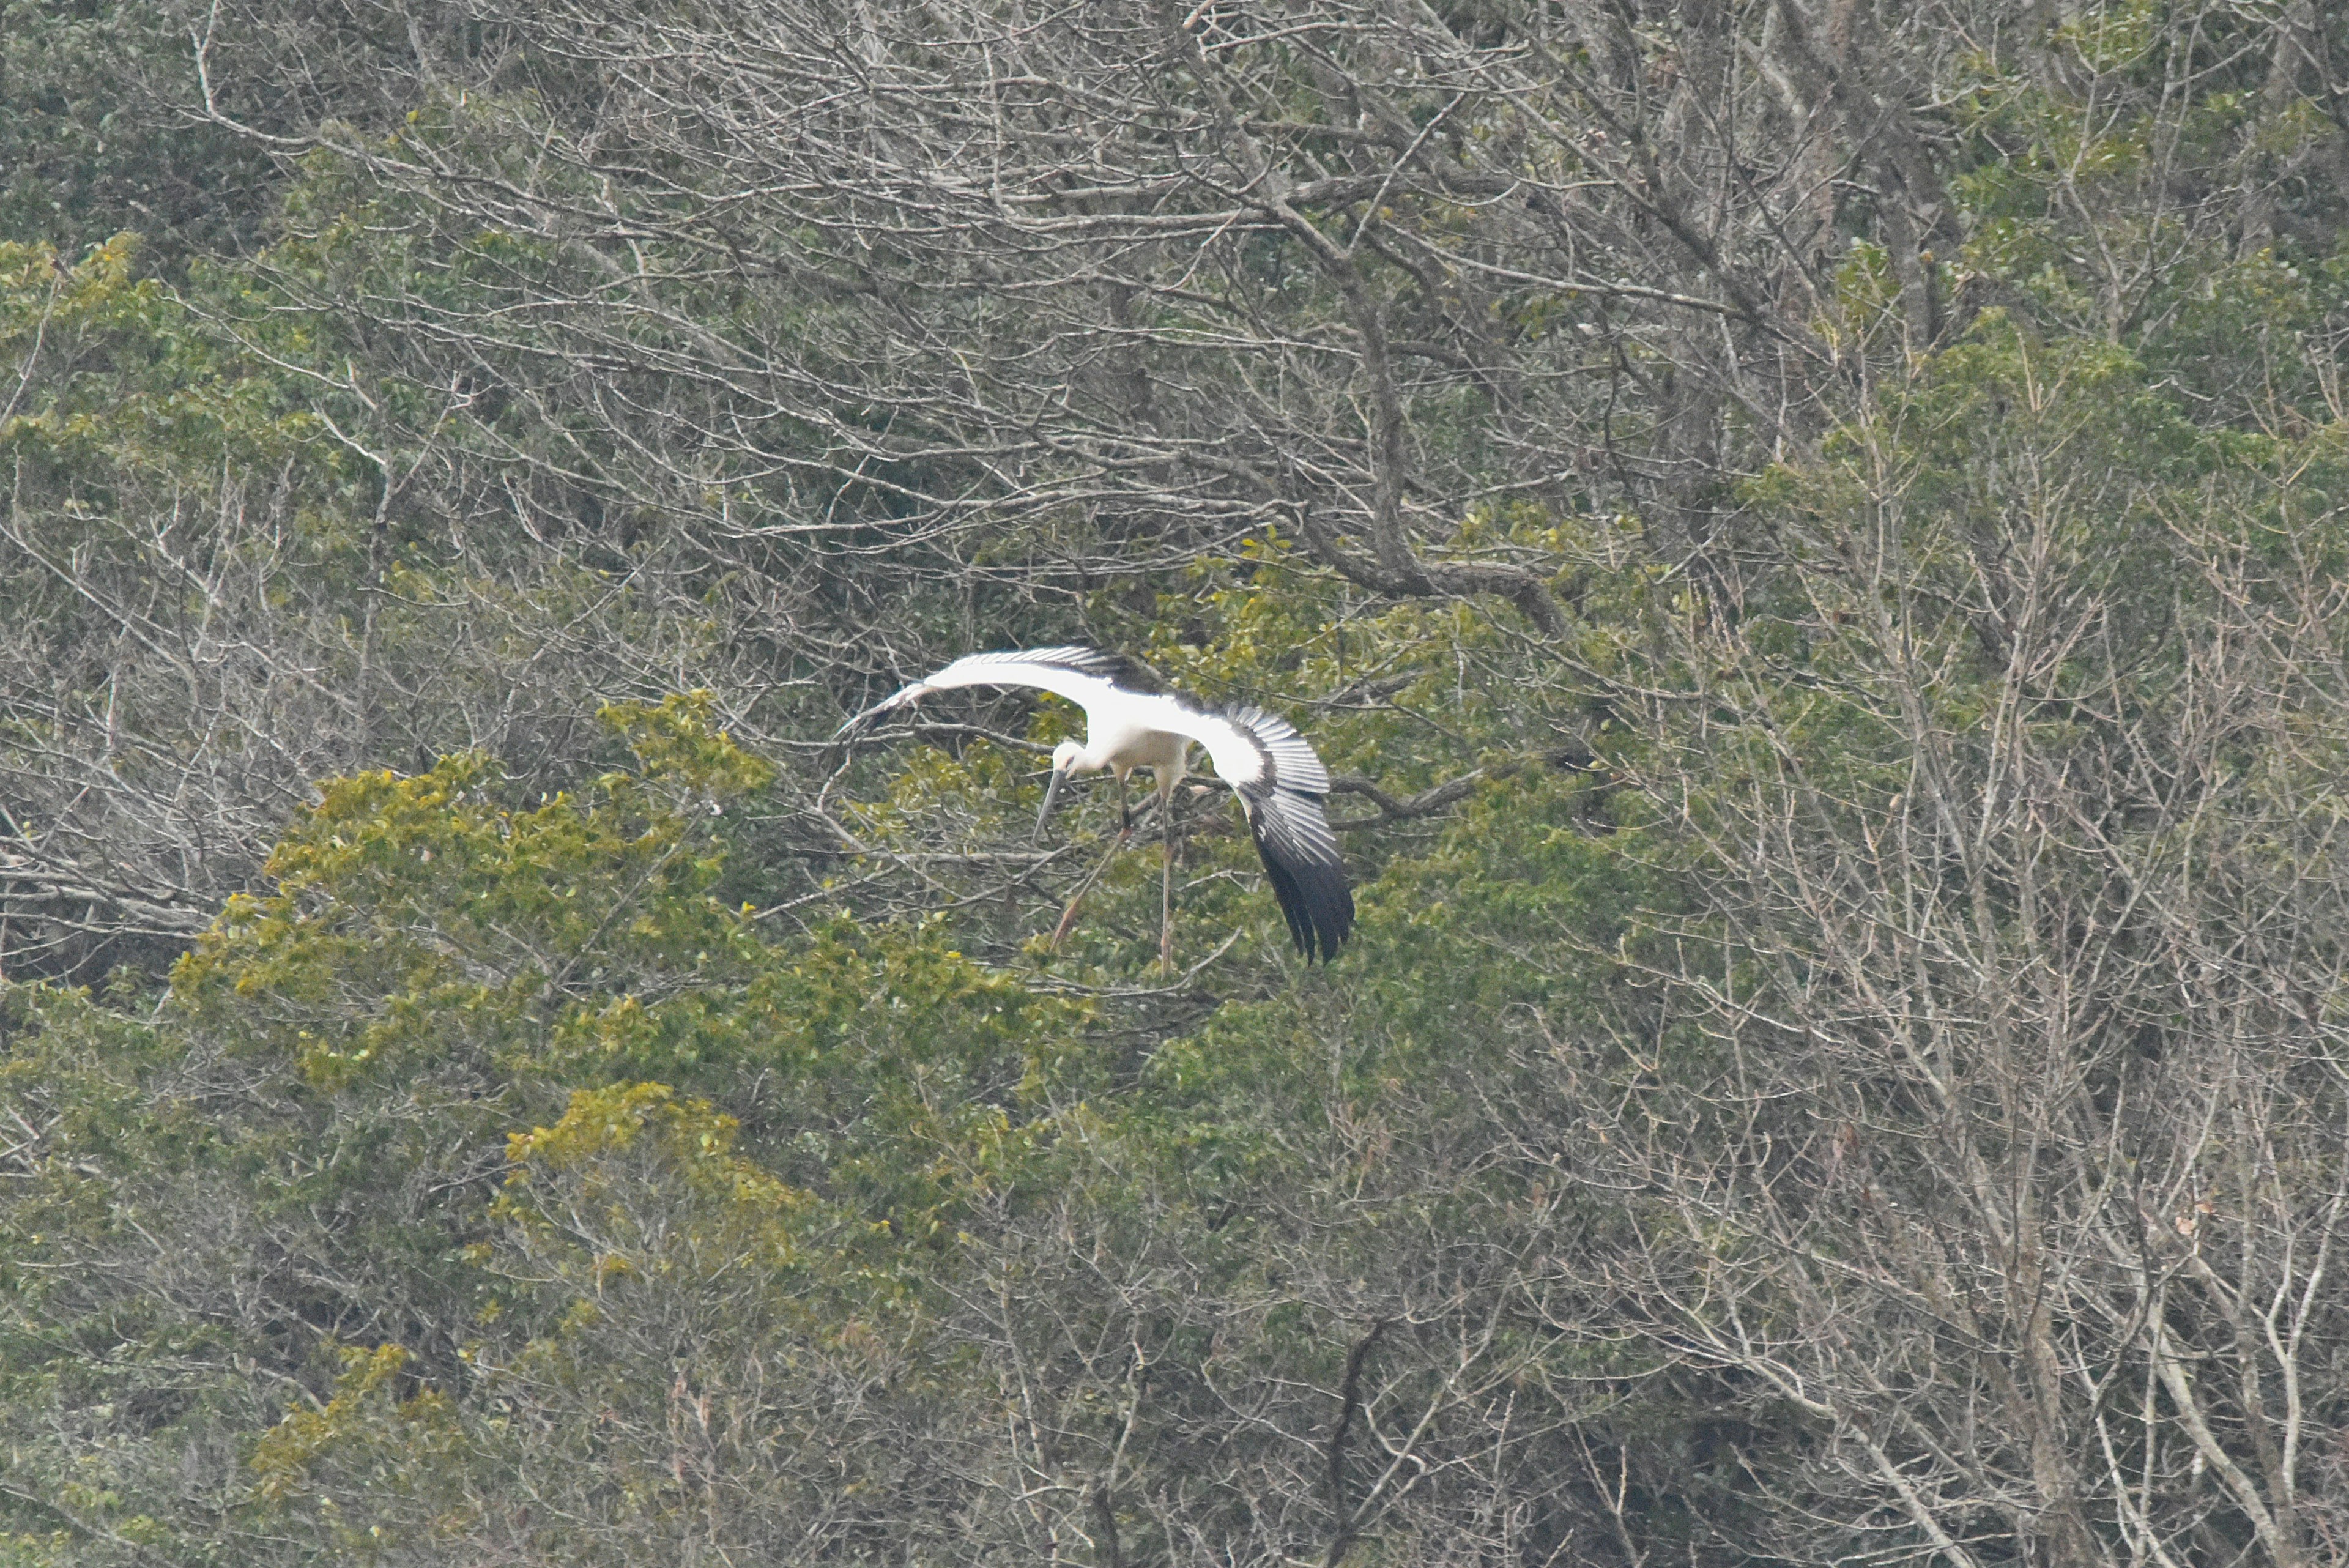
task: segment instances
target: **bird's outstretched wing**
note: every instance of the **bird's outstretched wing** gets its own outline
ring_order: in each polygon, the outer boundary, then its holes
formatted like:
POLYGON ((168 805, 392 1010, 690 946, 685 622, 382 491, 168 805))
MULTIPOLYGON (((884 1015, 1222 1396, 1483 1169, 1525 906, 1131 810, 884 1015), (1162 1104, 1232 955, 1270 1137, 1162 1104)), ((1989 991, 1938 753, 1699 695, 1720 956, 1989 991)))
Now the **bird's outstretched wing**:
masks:
POLYGON ((1345 867, 1324 809, 1330 776, 1309 743, 1283 718, 1250 705, 1211 711, 1180 694, 1161 692, 1154 676, 1134 661, 1088 648, 1068 647, 968 654, 850 719, 838 734, 939 690, 981 685, 1033 687, 1084 705, 1119 704, 1127 722, 1186 737, 1206 748, 1217 774, 1238 794, 1253 836, 1293 939, 1307 958, 1330 959, 1350 932, 1355 912, 1345 867))
POLYGON ((1159 686, 1154 676, 1133 660, 1076 645, 1036 649, 982 652, 964 656, 851 718, 836 735, 940 690, 980 685, 1032 687, 1054 693, 1088 708, 1116 691, 1154 694, 1159 686))
POLYGON ((1330 775, 1309 742, 1284 718, 1248 705, 1211 711, 1179 704, 1179 715, 1164 726, 1205 746, 1217 774, 1238 794, 1259 854, 1297 947, 1309 958, 1330 959, 1350 932, 1355 912, 1343 860, 1324 810, 1330 775))

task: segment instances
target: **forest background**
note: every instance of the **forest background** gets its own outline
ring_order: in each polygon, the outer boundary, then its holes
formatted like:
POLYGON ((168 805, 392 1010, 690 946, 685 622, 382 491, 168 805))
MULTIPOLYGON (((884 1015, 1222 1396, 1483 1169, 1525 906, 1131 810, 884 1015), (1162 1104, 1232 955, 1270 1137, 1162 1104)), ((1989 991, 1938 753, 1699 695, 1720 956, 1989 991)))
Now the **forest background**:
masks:
POLYGON ((2349 15, 2305 0, 5 0, 0 33, 0 1563, 19 1563, 2322 1564, 2349 1560, 2349 15), (963 694, 851 749, 840 719, 959 651, 1077 640, 1139 654, 1189 691, 1292 716, 1328 758, 1362 924, 1326 968, 1295 958, 1225 795, 1184 796, 1175 974, 1157 971, 1155 852, 1118 858, 1059 951, 1040 939, 1111 839, 1101 790, 1030 842, 1044 756, 1077 715, 1019 694, 963 694))

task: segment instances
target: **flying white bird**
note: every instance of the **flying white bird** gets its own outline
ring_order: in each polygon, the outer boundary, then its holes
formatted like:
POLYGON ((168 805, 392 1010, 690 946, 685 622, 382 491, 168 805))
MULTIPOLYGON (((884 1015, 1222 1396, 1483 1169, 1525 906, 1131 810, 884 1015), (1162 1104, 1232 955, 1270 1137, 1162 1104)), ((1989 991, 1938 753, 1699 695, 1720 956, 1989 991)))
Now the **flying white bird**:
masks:
MULTIPOLYGON (((1068 777, 1107 769, 1119 780, 1123 845, 1133 826, 1125 787, 1131 773, 1144 765, 1154 770, 1164 844, 1161 957, 1172 968, 1173 794, 1186 773, 1190 746, 1204 746, 1217 775, 1236 792, 1294 942, 1309 959, 1332 957, 1350 933, 1355 912, 1343 862, 1323 807, 1330 775, 1309 742, 1283 718, 1249 705, 1210 711, 1181 694, 1158 691, 1146 670, 1123 658, 1073 646, 967 655, 850 719, 839 733, 942 690, 979 685, 1040 688, 1077 703, 1087 711, 1087 742, 1064 741, 1057 747, 1036 832, 1040 837, 1068 777)), ((1055 937, 1065 933, 1077 908, 1073 899, 1055 937)))

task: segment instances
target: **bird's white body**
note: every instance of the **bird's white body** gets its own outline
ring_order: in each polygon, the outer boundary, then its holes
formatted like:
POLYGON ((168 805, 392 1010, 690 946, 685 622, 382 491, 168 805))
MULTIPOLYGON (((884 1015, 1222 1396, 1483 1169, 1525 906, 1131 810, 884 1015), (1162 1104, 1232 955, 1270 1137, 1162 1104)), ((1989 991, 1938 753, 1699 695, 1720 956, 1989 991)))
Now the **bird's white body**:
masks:
MULTIPOLYGON (((1127 662, 1089 649, 1061 648, 968 655, 902 690, 842 725, 842 733, 874 716, 914 702, 936 691, 981 685, 1035 687, 1081 704, 1089 718, 1085 742, 1063 742, 1056 750, 1038 831, 1050 812, 1064 778, 1105 770, 1120 780, 1122 810, 1126 782, 1136 768, 1153 768, 1163 815, 1171 832, 1171 797, 1188 770, 1190 746, 1204 746, 1217 775, 1237 794, 1295 942, 1309 956, 1330 957, 1350 931, 1354 910, 1340 856, 1320 802, 1330 788, 1330 774, 1311 746, 1283 718, 1250 706, 1212 711, 1181 696, 1142 689, 1142 672, 1127 662)), ((1161 950, 1171 955, 1171 905, 1161 950)), ((1167 850, 1169 901, 1174 848, 1170 836, 1167 850)))
POLYGON ((1073 751, 1064 771, 1074 774, 1107 770, 1123 778, 1137 768, 1149 767, 1159 773, 1164 790, 1173 788, 1187 770, 1187 754, 1193 741, 1165 726, 1180 717, 1174 704, 1165 699, 1146 699, 1143 702, 1120 704, 1114 711, 1088 714, 1087 742, 1073 751), (1163 704, 1171 711, 1154 714, 1147 706, 1152 700, 1163 704))

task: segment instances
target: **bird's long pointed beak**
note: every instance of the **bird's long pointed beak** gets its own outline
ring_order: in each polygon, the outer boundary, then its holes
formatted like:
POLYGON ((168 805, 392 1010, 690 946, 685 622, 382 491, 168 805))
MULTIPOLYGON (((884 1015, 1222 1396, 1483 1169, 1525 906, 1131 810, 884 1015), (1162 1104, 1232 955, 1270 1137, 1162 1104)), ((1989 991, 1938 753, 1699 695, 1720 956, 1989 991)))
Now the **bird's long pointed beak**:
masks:
POLYGON ((1040 843, 1047 824, 1067 776, 1065 770, 1056 766, 1050 774, 1042 805, 1036 824, 1035 839, 1040 843))

